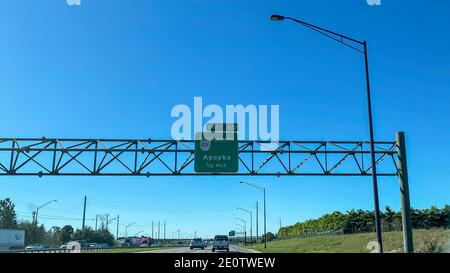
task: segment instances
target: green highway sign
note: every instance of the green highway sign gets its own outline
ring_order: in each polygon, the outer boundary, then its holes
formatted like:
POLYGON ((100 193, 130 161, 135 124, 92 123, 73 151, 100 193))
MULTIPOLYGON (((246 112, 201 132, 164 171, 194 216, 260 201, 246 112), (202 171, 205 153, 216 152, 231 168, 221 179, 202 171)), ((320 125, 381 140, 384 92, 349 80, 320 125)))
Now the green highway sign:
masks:
POLYGON ((225 132, 217 132, 213 133, 209 132, 196 134, 195 143, 195 155, 194 168, 196 173, 237 173, 239 169, 239 155, 238 136, 236 131, 229 131, 225 132), (221 138, 216 136, 221 135, 221 138))
POLYGON ((235 237, 236 236, 236 232, 237 231, 233 230, 229 232, 229 236, 231 237, 235 237))

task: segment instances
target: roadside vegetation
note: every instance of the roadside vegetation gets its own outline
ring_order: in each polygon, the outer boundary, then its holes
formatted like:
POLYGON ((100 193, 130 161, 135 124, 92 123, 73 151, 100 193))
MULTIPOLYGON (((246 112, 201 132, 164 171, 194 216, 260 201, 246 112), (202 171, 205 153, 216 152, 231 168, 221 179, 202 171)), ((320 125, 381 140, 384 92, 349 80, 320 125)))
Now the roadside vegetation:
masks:
MULTIPOLYGON (((346 212, 333 212, 316 219, 312 219, 289 226, 283 227, 275 234, 268 232, 267 236, 268 242, 268 248, 264 249, 262 243, 251 248, 259 251, 274 253, 283 252, 287 253, 320 252, 343 253, 367 253, 371 251, 367 248, 369 242, 376 241, 374 212, 362 210, 351 210, 346 212)), ((450 252, 450 206, 446 205, 441 209, 434 207, 427 209, 412 209, 411 214, 415 252, 422 253, 450 252)), ((385 211, 381 213, 382 223, 384 248, 386 252, 403 252, 402 218, 400 212, 393 211, 390 207, 386 207, 385 211)))
POLYGON ((28 220, 18 219, 17 216, 14 203, 8 198, 0 201, 0 229, 20 229, 25 230, 25 245, 28 245, 36 243, 45 244, 51 247, 59 248, 63 244, 73 240, 85 240, 91 243, 107 244, 111 246, 115 245, 115 238, 109 231, 103 228, 95 230, 90 227, 86 227, 84 230, 78 229, 75 230, 71 225, 65 225, 61 227, 54 226, 48 229, 42 224, 35 220, 30 221, 28 220))
MULTIPOLYGON (((263 244, 259 244, 250 248, 267 253, 369 253, 370 251, 367 247, 369 242, 376 241, 376 233, 362 233, 355 234, 301 238, 278 240, 269 241, 265 250, 263 244)), ((450 230, 442 229, 431 229, 429 230, 413 230, 415 253, 429 253, 450 252, 450 230)), ((398 253, 403 252, 403 241, 402 232, 383 232, 383 240, 385 252, 389 252, 398 253)))
MULTIPOLYGON (((366 232, 373 232, 375 228, 374 212, 362 210, 351 210, 344 213, 340 212, 334 212, 323 216, 317 219, 313 219, 297 223, 291 226, 283 227, 278 231, 277 237, 280 239, 285 239, 303 237, 308 237, 311 235, 327 232, 336 234, 338 232, 341 234, 352 234, 366 232)), ((440 209, 436 207, 432 207, 429 209, 411 209, 411 218, 413 229, 450 228, 450 206, 446 205, 444 208, 440 209)), ((390 207, 386 207, 384 212, 381 213, 383 232, 401 231, 402 227, 402 220, 400 212, 393 211, 390 207)))

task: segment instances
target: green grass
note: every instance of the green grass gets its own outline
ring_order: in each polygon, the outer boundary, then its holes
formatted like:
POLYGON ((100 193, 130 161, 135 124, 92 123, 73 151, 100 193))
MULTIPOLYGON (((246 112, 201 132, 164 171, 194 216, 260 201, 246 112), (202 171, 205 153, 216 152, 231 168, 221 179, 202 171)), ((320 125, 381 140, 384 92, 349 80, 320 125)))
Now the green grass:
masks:
MULTIPOLYGON (((344 235, 304 238, 300 238, 268 242, 266 250, 262 244, 251 248, 266 253, 367 253, 371 252, 367 248, 367 244, 371 241, 376 241, 376 233, 365 233, 363 234, 344 235)), ((450 230, 437 229, 431 230, 413 230, 415 252, 419 252, 426 253, 443 251, 445 243, 447 249, 450 238, 450 230)), ((401 232, 387 232, 383 233, 384 252, 403 252, 403 238, 401 232)))

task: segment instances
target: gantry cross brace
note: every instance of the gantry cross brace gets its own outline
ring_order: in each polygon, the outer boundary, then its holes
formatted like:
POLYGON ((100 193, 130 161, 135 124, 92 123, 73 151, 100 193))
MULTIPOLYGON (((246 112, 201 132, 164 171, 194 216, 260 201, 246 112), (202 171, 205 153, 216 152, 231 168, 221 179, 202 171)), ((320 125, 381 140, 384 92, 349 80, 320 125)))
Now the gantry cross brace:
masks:
MULTIPOLYGON (((194 154, 195 141, 187 140, 115 139, 66 139, 44 138, 1 138, 0 143, 0 175, 7 176, 145 176, 203 176, 207 175, 240 176, 371 176, 370 151, 370 143, 365 141, 280 141, 276 149, 269 149, 270 142, 260 141, 239 141, 239 172, 230 174, 220 173, 194 173, 194 154)), ((375 150, 377 166, 380 170, 377 176, 396 176, 398 172, 398 154, 399 148, 395 141, 375 142, 375 150)))

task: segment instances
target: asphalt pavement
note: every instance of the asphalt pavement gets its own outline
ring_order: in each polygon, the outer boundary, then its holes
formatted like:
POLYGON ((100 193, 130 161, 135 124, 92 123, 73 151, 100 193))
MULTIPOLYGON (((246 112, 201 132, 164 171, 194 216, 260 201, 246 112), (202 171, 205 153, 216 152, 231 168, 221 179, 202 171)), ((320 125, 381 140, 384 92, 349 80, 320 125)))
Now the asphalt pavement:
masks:
MULTIPOLYGON (((171 248, 157 250, 149 251, 137 252, 140 253, 212 253, 212 249, 210 246, 206 248, 202 250, 203 249, 195 249, 191 250, 189 247, 171 248)), ((230 252, 228 253, 259 253, 259 252, 252 250, 247 249, 231 245, 230 248, 230 252)), ((213 253, 216 253, 226 253, 228 252, 221 251, 217 251, 213 253)))

